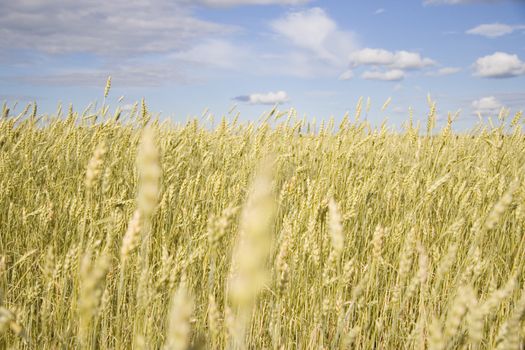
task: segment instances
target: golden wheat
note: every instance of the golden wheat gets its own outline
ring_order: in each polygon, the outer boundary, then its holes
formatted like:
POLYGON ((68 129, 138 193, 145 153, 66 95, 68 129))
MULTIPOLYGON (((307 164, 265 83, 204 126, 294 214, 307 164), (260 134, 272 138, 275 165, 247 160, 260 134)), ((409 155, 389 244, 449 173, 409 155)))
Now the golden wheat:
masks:
MULTIPOLYGON (((371 100, 359 99, 352 122, 347 112, 337 128, 334 119, 317 122, 298 117, 297 110, 275 107, 256 122, 241 122, 235 108, 216 125, 209 113, 181 124, 156 119, 143 100, 129 110, 117 107, 111 113, 106 102, 112 83, 108 78, 102 108, 92 104, 79 113, 70 105, 67 114, 42 115, 34 102, 15 115, 15 106, 3 105, 0 122, 0 348, 43 349, 226 349, 518 349, 525 345, 523 336, 525 244, 522 229, 525 224, 525 138, 521 111, 508 121, 509 110, 500 111, 498 127, 480 123, 468 132, 453 131, 457 113, 439 121, 435 101, 428 97, 430 112, 419 119, 412 109, 403 131, 392 130, 384 123, 376 128, 368 122, 371 100)), ((380 108, 385 112, 391 98, 380 108)))

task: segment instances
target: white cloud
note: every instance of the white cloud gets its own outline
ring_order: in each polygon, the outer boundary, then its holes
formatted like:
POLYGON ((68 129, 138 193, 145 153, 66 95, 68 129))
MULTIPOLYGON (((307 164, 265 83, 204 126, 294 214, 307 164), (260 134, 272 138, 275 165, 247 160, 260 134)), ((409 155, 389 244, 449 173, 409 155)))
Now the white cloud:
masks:
POLYGON ((483 97, 477 100, 472 101, 471 105, 475 113, 487 114, 488 113, 495 113, 497 112, 503 107, 500 101, 493 96, 489 96, 487 97, 483 97))
POLYGON ((294 45, 299 48, 307 50, 313 53, 320 59, 330 64, 337 66, 344 66, 346 63, 344 57, 357 48, 357 41, 354 33, 339 29, 336 22, 326 14, 324 10, 316 7, 302 11, 293 12, 282 18, 271 23, 272 29, 280 36, 288 40, 294 45))
POLYGON ((378 71, 367 71, 363 72, 361 76, 363 79, 370 80, 394 81, 399 81, 403 79, 404 79, 405 75, 404 71, 397 69, 393 69, 395 70, 389 70, 384 72, 378 71))
POLYGON ((289 97, 285 91, 276 91, 278 92, 258 93, 252 93, 252 94, 235 97, 234 100, 245 102, 252 104, 266 104, 270 105, 277 104, 281 104, 289 101, 289 97))
POLYGON ((373 13, 377 15, 380 14, 384 13, 386 10, 383 8, 379 8, 373 13))
POLYGON ((397 51, 394 56, 394 62, 391 66, 394 68, 407 69, 419 69, 436 64, 435 61, 428 58, 422 58, 419 53, 404 51, 397 51))
POLYGON ((394 55, 392 52, 382 49, 376 49, 366 48, 350 54, 350 59, 351 65, 355 66, 362 65, 389 65, 393 63, 394 59, 394 55))
POLYGON ((425 75, 432 76, 443 76, 455 74, 461 71, 461 68, 457 67, 444 67, 435 71, 429 72, 425 75))
POLYGON ((525 62, 522 62, 517 55, 510 54, 502 52, 495 52, 494 54, 485 56, 477 59, 473 66, 475 71, 474 75, 476 76, 488 78, 506 78, 513 77, 525 74, 525 62))
MULTIPOLYGON (((393 52, 383 49, 366 48, 352 52, 349 56, 349 64, 351 68, 356 68, 362 66, 374 67, 374 69, 365 71, 361 74, 361 78, 369 80, 398 81, 403 80, 405 76, 405 71, 422 69, 426 67, 436 65, 435 61, 429 58, 422 57, 419 53, 402 50, 393 52)), ((340 79, 345 78, 350 75, 351 69, 341 75, 340 79)))
POLYGON ((525 28, 525 26, 521 25, 515 25, 513 26, 505 24, 497 23, 490 24, 483 24, 470 29, 466 31, 467 34, 478 35, 484 36, 490 38, 494 38, 509 34, 517 30, 525 28))
POLYGON ((306 4, 312 0, 198 0, 198 2, 209 6, 229 6, 250 5, 295 5, 306 4))
POLYGON ((404 50, 393 52, 382 49, 365 48, 350 54, 350 65, 354 67, 363 65, 382 66, 386 66, 390 68, 407 70, 414 69, 419 69, 436 64, 436 62, 428 58, 423 58, 419 53, 415 52, 404 51, 404 50))

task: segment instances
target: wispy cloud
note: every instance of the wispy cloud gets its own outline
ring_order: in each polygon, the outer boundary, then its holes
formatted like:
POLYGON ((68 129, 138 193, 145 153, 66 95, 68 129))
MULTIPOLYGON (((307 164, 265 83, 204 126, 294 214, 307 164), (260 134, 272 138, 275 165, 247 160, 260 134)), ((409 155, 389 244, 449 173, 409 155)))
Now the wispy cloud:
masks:
POLYGON ((494 38, 510 34, 517 30, 525 29, 525 25, 510 25, 498 23, 493 23, 489 24, 483 24, 470 29, 466 31, 467 34, 484 36, 488 38, 494 38))
POLYGON ((376 15, 378 15, 384 13, 386 10, 383 8, 379 8, 373 13, 376 15))
POLYGON ((121 86, 158 86, 175 82, 181 84, 197 81, 197 78, 190 78, 185 74, 171 65, 162 63, 164 64, 154 65, 141 64, 133 65, 129 64, 113 66, 106 68, 98 68, 82 69, 80 68, 60 70, 38 75, 32 75, 4 77, 5 80, 26 83, 34 85, 87 86, 104 86, 108 76, 111 75, 113 84, 121 86))
POLYGON ((496 113, 503 107, 501 102, 494 96, 486 96, 488 97, 483 97, 479 99, 472 101, 471 106, 474 113, 487 114, 492 113, 496 113))
POLYGON ((254 104, 261 104, 266 105, 281 104, 289 101, 288 94, 284 91, 278 91, 276 92, 258 93, 254 93, 247 95, 238 96, 234 98, 234 100, 247 103, 254 104))
POLYGON ((405 76, 405 72, 401 70, 397 69, 393 69, 395 70, 381 71, 366 71, 362 73, 361 78, 368 80, 372 80, 393 81, 398 81, 403 80, 405 76))
POLYGON ((461 68, 457 67, 444 67, 437 70, 429 72, 426 73, 427 76, 445 76, 455 74, 461 71, 461 68))
POLYGON ((338 79, 341 80, 348 80, 352 79, 355 75, 353 71, 351 70, 347 70, 340 74, 340 75, 338 79))
MULTIPOLYGON (((0 46, 23 52, 31 52, 30 57, 56 62, 66 57, 83 56, 88 64, 82 64, 82 60, 75 60, 76 64, 65 66, 44 64, 45 69, 30 76, 12 76, 7 79, 38 84, 87 85, 102 84, 109 74, 124 84, 143 86, 177 82, 184 83, 195 78, 185 72, 184 65, 192 62, 206 65, 214 63, 214 67, 226 68, 233 55, 227 55, 227 50, 239 52, 228 46, 228 39, 238 31, 238 27, 197 18, 185 0, 157 0, 153 2, 118 0, 107 2, 100 0, 83 1, 53 0, 47 1, 22 0, 3 4, 0 14, 0 46)), ((7 56, 1 60, 10 65, 16 65, 19 55, 7 56)))
POLYGON ((54 0, 46 2, 27 0, 3 3, 0 15, 0 27, 2 31, 0 42, 1 47, 29 49, 48 54, 88 53, 119 60, 134 54, 149 54, 170 52, 185 48, 196 40, 203 38, 217 37, 232 32, 235 27, 200 19, 193 16, 189 9, 181 5, 180 1, 159 0, 154 2, 132 1, 119 0, 108 2, 102 0, 82 1, 54 0))
POLYGON ((523 92, 512 92, 496 93, 493 95, 505 105, 505 106, 512 107, 519 109, 521 109, 525 108, 525 92, 521 91, 523 92))
POLYGON ((494 54, 485 56, 477 59, 473 66, 474 70, 474 75, 485 78, 509 78, 519 76, 525 74, 525 62, 521 61, 519 57, 515 54, 510 54, 502 52, 495 52, 494 54))

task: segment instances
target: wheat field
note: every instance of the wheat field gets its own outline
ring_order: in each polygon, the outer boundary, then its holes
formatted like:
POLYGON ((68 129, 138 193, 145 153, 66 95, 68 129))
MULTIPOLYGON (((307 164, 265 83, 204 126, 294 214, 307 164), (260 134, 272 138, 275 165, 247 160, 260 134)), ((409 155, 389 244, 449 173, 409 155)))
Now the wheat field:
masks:
POLYGON ((429 98, 428 122, 422 127, 411 119, 398 131, 385 126, 373 127, 363 118, 363 102, 338 125, 332 120, 319 124, 299 117, 293 109, 279 111, 276 107, 255 122, 239 122, 235 113, 214 122, 199 117, 180 124, 156 119, 143 101, 130 111, 112 110, 106 105, 40 115, 35 104, 14 115, 5 104, 0 118, 0 349, 496 349, 523 349, 525 226, 525 140, 520 113, 509 115, 504 110, 494 121, 461 133, 453 131, 453 115, 443 127, 436 128, 436 104, 429 98))

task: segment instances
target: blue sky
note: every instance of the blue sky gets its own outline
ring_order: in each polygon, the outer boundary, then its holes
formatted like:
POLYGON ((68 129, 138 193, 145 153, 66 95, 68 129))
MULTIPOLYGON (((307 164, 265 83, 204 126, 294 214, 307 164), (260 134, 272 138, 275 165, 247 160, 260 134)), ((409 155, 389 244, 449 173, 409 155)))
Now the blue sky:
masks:
POLYGON ((161 112, 163 117, 183 120, 208 108, 217 116, 225 115, 235 103, 244 120, 253 120, 277 102, 281 109, 296 108, 299 114, 318 119, 341 118, 347 110, 352 113, 359 98, 371 98, 370 121, 377 124, 387 117, 391 125, 399 125, 408 118, 408 106, 414 109, 416 119, 424 120, 428 111, 427 93, 437 102, 439 116, 445 119, 447 112, 461 111, 457 124, 467 127, 477 122, 477 111, 486 116, 497 114, 503 106, 513 113, 525 107, 525 0, 405 0, 401 1, 239 0, 116 0, 109 2, 98 0, 81 1, 59 0, 0 0, 0 80, 0 100, 26 102, 36 100, 42 111, 54 112, 58 101, 83 109, 90 102, 100 100, 107 76, 112 75, 111 104, 126 107, 145 96, 150 110, 161 112), (379 110, 389 96, 393 101, 383 113, 379 110))

